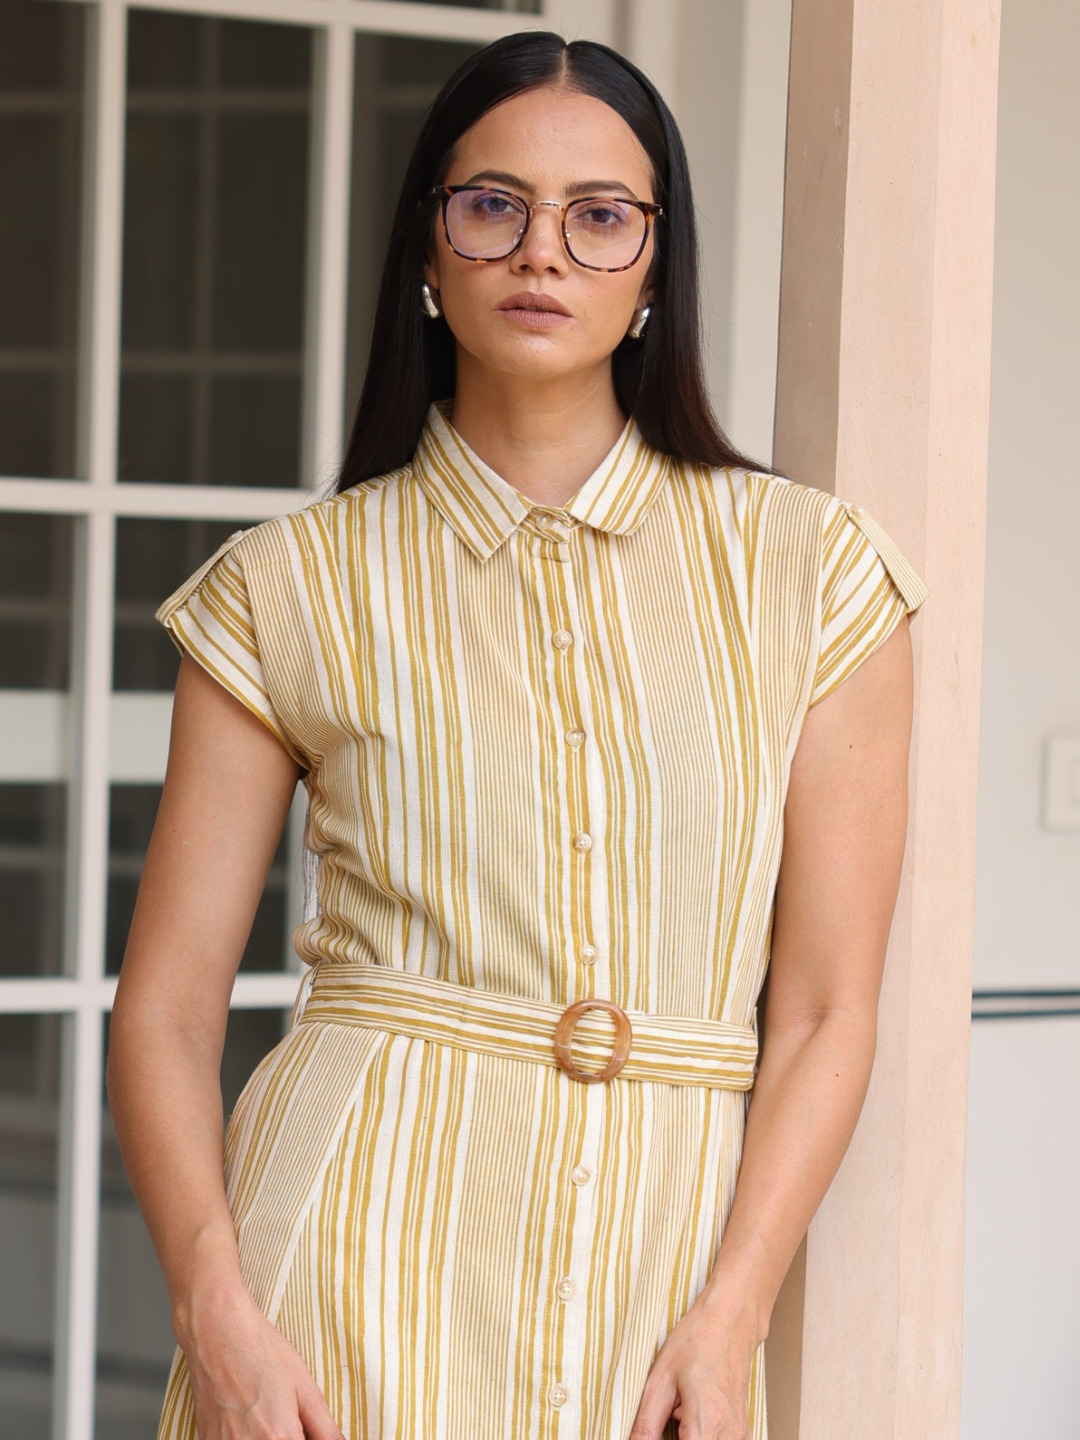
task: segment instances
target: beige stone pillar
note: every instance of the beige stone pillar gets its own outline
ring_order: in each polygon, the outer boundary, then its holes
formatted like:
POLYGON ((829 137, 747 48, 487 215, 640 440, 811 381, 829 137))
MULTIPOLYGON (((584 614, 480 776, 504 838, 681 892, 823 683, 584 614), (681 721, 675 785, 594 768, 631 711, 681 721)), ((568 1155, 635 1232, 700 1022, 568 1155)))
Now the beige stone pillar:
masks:
POLYGON ((794 0, 791 52, 775 460, 783 471, 861 503, 892 533, 929 585, 930 599, 913 622, 917 692, 908 855, 886 970, 878 1057, 868 1102, 848 1156, 815 1221, 781 1298, 770 1343, 770 1440, 955 1440, 959 1426, 964 1148, 971 961, 993 234, 999 0, 794 0))

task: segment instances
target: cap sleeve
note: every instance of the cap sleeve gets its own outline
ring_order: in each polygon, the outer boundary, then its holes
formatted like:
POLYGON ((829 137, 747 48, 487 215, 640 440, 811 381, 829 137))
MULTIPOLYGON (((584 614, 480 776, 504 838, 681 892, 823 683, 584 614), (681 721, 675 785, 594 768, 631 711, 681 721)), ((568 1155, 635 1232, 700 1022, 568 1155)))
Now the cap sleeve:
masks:
POLYGON ((839 501, 826 525, 822 554, 821 597, 821 642, 809 705, 814 705, 839 686, 891 633, 904 615, 915 612, 929 595, 926 586, 894 541, 870 515, 855 504, 839 501))
POLYGON ((306 769, 309 763, 291 741, 273 705, 259 649, 255 618, 241 558, 234 549, 249 531, 241 530, 236 532, 158 608, 156 615, 182 653, 192 657, 265 724, 294 759, 306 769))

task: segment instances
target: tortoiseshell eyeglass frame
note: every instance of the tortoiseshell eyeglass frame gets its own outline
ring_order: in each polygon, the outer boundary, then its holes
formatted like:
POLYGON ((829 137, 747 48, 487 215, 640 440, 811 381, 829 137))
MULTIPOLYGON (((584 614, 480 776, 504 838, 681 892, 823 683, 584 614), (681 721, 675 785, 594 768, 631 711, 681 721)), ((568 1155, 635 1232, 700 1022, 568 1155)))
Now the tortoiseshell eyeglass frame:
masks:
POLYGON ((600 195, 579 197, 564 204, 549 200, 528 201, 517 193, 497 186, 458 185, 454 186, 434 186, 430 193, 440 199, 444 234, 451 249, 462 258, 479 263, 487 263, 506 259, 517 251, 523 243, 531 223, 534 209, 543 205, 561 210, 560 229, 564 246, 570 259, 581 268, 602 273, 618 273, 629 269, 638 262, 646 246, 654 221, 665 213, 660 205, 623 196, 600 195), (621 266, 609 267, 591 265, 580 260, 573 252, 567 228, 567 216, 572 207, 598 201, 615 201, 635 207, 644 215, 645 225, 639 248, 633 259, 621 266), (449 232, 447 209, 453 195, 468 191, 500 194, 520 204, 526 211, 525 223, 515 243, 505 252, 496 256, 474 256, 459 250, 454 244, 449 232))

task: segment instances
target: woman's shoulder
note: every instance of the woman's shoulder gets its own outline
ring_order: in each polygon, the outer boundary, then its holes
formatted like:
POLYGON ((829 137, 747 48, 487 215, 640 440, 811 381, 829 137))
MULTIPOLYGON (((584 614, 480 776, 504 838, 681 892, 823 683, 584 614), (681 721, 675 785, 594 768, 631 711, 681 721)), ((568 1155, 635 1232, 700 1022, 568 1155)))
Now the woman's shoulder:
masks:
POLYGON ((412 467, 406 467, 371 478, 340 492, 308 499, 295 508, 284 510, 278 515, 235 531, 211 560, 230 553, 243 567, 260 566, 280 561, 295 553, 298 545, 318 539, 323 543, 342 527, 361 519, 363 510, 380 504, 381 493, 390 484, 407 478, 412 467))
POLYGON ((831 522, 851 509, 847 502, 817 487, 772 471, 741 466, 684 466, 684 472, 697 478, 710 492, 714 504, 730 514, 746 543, 756 549, 814 552, 820 548, 823 535, 831 522))
POLYGON ((158 608, 155 615, 181 646, 208 657, 218 669, 231 664, 238 672, 246 666, 247 704, 263 681, 254 673, 261 646, 271 646, 282 625, 290 625, 299 605, 308 604, 325 584, 333 588, 349 553, 351 539, 366 523, 362 508, 377 503, 386 486, 405 472, 397 471, 365 481, 340 493, 313 500, 255 524, 235 530, 158 608))
POLYGON ((893 536, 860 504, 807 483, 774 473, 725 467, 711 472, 712 483, 725 488, 739 517, 739 528, 747 553, 761 558, 760 575, 773 575, 775 584, 787 585, 799 571, 817 574, 819 592, 853 585, 858 576, 876 594, 894 590, 910 614, 927 599, 928 589, 893 536), (807 563, 796 568, 789 562, 798 559, 807 563))

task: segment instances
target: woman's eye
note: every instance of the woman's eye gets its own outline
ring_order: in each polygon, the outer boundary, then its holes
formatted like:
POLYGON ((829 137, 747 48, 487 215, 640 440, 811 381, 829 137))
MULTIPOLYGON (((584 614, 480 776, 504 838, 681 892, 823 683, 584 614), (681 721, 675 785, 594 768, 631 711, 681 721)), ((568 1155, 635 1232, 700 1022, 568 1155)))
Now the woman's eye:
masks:
POLYGON ((595 229, 618 228, 627 222, 628 207, 607 203, 601 204, 597 203, 589 206, 577 215, 579 221, 595 229))
POLYGON ((508 197, 492 192, 483 192, 475 197, 473 203, 473 211, 483 218, 503 218, 516 212, 516 207, 508 197))

